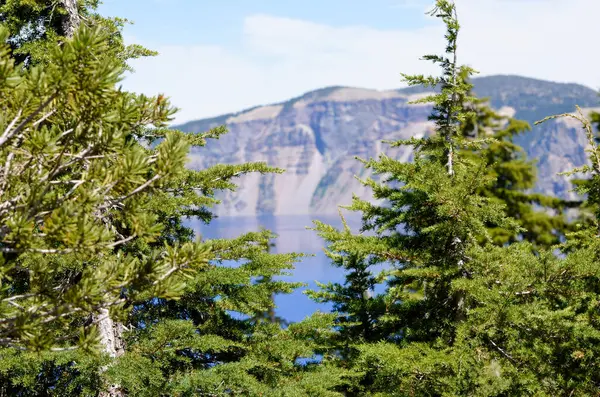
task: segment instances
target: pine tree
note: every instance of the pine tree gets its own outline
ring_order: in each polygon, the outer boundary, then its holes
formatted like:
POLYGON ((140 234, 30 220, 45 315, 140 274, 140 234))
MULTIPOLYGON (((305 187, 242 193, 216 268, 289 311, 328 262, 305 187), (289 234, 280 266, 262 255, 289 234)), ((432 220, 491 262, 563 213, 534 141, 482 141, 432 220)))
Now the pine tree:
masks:
MULTIPOLYGON (((42 238, 31 247, 46 250, 40 243, 75 245, 77 252, 61 252, 43 261, 37 256, 10 258, 7 269, 18 259, 20 271, 7 278, 5 308, 19 304, 13 297, 19 295, 38 304, 29 288, 56 291, 61 329, 40 316, 44 329, 24 320, 24 342, 46 351, 39 355, 9 347, 0 350, 0 382, 8 395, 48 394, 61 395, 195 395, 199 394, 290 395, 338 395, 330 390, 340 382, 340 370, 306 362, 320 349, 322 336, 330 329, 332 316, 318 315, 282 330, 278 324, 256 324, 252 319, 273 308, 273 294, 291 292, 298 284, 274 280, 292 268, 298 254, 268 254, 272 234, 267 231, 246 234, 234 239, 194 242, 193 231, 182 224, 186 217, 197 217, 208 223, 214 218, 210 208, 218 203, 214 192, 236 188, 231 179, 249 172, 282 172, 260 163, 215 166, 198 172, 184 168, 187 147, 200 146, 226 132, 223 126, 195 136, 165 128, 173 110, 164 96, 149 98, 116 89, 127 55, 120 40, 107 39, 106 20, 99 17, 96 28, 104 34, 81 33, 83 38, 48 41, 44 37, 55 37, 49 30, 43 38, 33 37, 3 54, 7 65, 19 60, 30 80, 11 94, 34 110, 35 106, 27 98, 44 98, 35 83, 51 92, 42 76, 50 73, 56 86, 64 90, 64 109, 31 127, 44 131, 26 140, 42 157, 38 159, 49 172, 57 158, 69 165, 59 184, 49 184, 48 200, 59 200, 66 192, 78 206, 61 209, 60 218, 50 218, 52 228, 31 231, 26 222, 18 231, 42 238), (78 340, 74 331, 81 326, 86 330, 80 344, 84 348, 97 339, 92 331, 98 323, 103 354, 98 355, 85 349, 70 350, 78 340), (111 150, 113 167, 96 152, 85 152, 87 145, 95 146, 94 138, 111 150), (84 295, 84 306, 67 316, 59 307, 65 298, 70 306, 84 295), (77 132, 77 146, 69 148, 62 133, 71 129, 77 132), (114 133, 119 144, 132 155, 120 154, 110 135, 114 133), (99 186, 84 191, 83 175, 99 186), (116 197, 129 201, 105 200, 111 189, 116 189, 116 197), (86 55, 88 63, 76 64, 79 52, 86 55), (101 217, 95 208, 110 210, 110 216, 101 217), (34 284, 29 281, 29 271, 36 270, 34 284), (60 350, 48 351, 52 340, 60 350), (57 78, 74 75, 71 83, 57 78), (103 192, 95 199, 86 192, 103 192), (225 264, 232 261, 240 263, 236 268, 225 264), (117 235, 119 246, 109 239, 117 235), (164 177, 155 170, 168 170, 164 177), (72 162, 81 167, 72 170, 72 162), (98 80, 95 73, 107 80, 98 80), (96 254, 103 247, 101 258, 96 254)), ((30 178, 28 173, 9 175, 17 195, 17 178, 30 178)), ((25 162, 11 164, 35 172, 24 154, 25 162)), ((18 241, 11 235, 7 243, 21 245, 27 234, 18 241)), ((6 159, 22 154, 5 150, 6 159)), ((7 75, 7 82, 14 83, 13 75, 7 75)), ((37 200, 34 191, 29 202, 37 200)))
MULTIPOLYGON (((155 224, 155 216, 146 213, 148 201, 156 187, 177 179, 185 162, 188 145, 177 133, 169 133, 152 154, 124 140, 123 128, 141 128, 149 122, 160 126, 171 113, 153 98, 125 96, 113 87, 120 77, 118 63, 96 58, 105 48, 105 36, 84 29, 77 38, 50 53, 52 65, 26 70, 16 68, 5 45, 1 50, 2 73, 0 77, 3 101, 0 143, 2 170, 0 175, 1 211, 2 290, 3 298, 0 325, 2 346, 44 349, 61 340, 70 340, 76 332, 60 335, 79 313, 93 313, 101 309, 118 308, 141 295, 151 293, 161 296, 175 296, 182 283, 169 275, 205 266, 209 256, 207 246, 191 243, 177 247, 166 247, 163 255, 152 258, 131 256, 124 252, 114 255, 110 254, 134 239, 145 245, 155 239, 160 230, 155 224)), ((7 31, 1 30, 3 42, 7 39, 7 31)))
POLYGON ((20 65, 30 66, 42 63, 46 63, 50 60, 49 55, 52 48, 70 38, 80 25, 99 28, 104 32, 110 45, 106 49, 106 53, 98 55, 109 58, 117 58, 125 65, 128 60, 157 54, 139 45, 125 45, 122 37, 121 30, 129 21, 122 18, 108 18, 100 15, 95 11, 100 4, 100 0, 32 0, 30 1, 6 1, 0 2, 0 22, 9 32, 8 43, 16 63, 20 65))

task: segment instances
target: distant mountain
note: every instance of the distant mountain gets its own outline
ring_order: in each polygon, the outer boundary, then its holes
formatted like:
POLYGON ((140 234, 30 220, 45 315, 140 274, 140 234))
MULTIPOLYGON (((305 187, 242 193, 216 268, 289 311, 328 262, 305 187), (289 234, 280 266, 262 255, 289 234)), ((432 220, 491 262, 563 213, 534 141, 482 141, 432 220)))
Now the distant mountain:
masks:
MULTIPOLYGON (((365 198, 371 198, 368 191, 356 180, 355 176, 364 177, 369 174, 354 157, 375 157, 382 153, 409 162, 413 153, 407 148, 389 148, 382 140, 405 138, 428 133, 434 127, 427 119, 432 108, 428 105, 409 105, 408 102, 431 91, 418 87, 381 91, 348 87, 329 87, 310 92, 282 103, 257 107, 213 118, 189 122, 174 128, 191 133, 202 132, 225 123, 230 132, 218 140, 212 141, 205 147, 193 152, 190 159, 190 167, 201 168, 221 162, 232 163, 263 161, 286 170, 284 175, 250 175, 240 178, 238 191, 221 196, 223 202, 217 212, 221 215, 290 214, 323 214, 336 213, 338 204, 349 204, 353 193, 365 198)), ((493 107, 531 123, 549 115, 574 111, 576 104, 588 110, 599 105, 600 99, 595 91, 582 85, 556 83, 517 76, 492 76, 473 79, 475 93, 480 97, 489 97, 493 107)), ((536 190, 564 197, 572 197, 567 179, 556 174, 585 163, 585 138, 579 126, 571 120, 561 119, 533 127, 531 132, 521 137, 519 143, 524 146, 530 157, 538 160, 539 174, 536 190)))

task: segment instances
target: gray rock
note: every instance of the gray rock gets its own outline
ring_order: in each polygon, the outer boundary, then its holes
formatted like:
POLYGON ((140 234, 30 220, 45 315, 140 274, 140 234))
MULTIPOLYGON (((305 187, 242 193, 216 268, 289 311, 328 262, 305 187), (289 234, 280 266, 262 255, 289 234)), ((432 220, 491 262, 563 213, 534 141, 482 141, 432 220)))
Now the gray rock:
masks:
MULTIPOLYGON (((222 216, 269 214, 277 215, 306 214, 335 214, 339 205, 349 204, 353 193, 363 198, 372 199, 369 192, 355 177, 365 178, 370 174, 354 156, 367 159, 382 154, 405 161, 410 161, 412 154, 408 148, 391 148, 381 141, 401 139, 426 134, 434 127, 428 119, 431 109, 429 105, 411 105, 407 102, 428 92, 420 87, 383 91, 344 87, 331 87, 311 92, 283 103, 257 107, 236 113, 187 123, 176 128, 193 134, 224 124, 230 129, 228 134, 191 153, 189 167, 202 168, 218 163, 236 163, 262 161, 287 171, 281 175, 247 175, 239 178, 237 191, 223 194, 217 213, 222 216)), ((597 107, 598 99, 595 90, 576 84, 562 84, 515 76, 493 76, 473 79, 475 93, 481 97, 489 97, 494 108, 513 113, 515 117, 532 122, 549 115, 575 111, 575 103, 584 108, 597 107)), ((565 198, 574 198, 568 178, 557 174, 584 164, 586 141, 582 129, 574 120, 559 119, 534 127, 532 131, 519 138, 518 142, 538 164, 538 181, 535 190, 565 198)))

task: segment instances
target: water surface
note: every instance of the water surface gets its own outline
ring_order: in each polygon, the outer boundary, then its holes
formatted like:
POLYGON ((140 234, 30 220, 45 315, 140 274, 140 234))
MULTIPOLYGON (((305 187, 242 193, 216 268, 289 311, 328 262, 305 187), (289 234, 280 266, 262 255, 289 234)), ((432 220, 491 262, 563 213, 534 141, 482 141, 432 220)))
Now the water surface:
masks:
MULTIPOLYGON (((274 240, 275 246, 272 252, 279 253, 299 253, 314 254, 314 256, 303 258, 296 266, 291 277, 283 277, 284 280, 307 283, 307 287, 296 290, 293 294, 276 296, 277 315, 289 321, 299 321, 317 310, 328 311, 332 308, 327 304, 317 304, 301 292, 306 288, 317 289, 315 281, 324 282, 331 282, 342 281, 344 276, 342 269, 331 266, 330 262, 323 252, 325 244, 315 231, 305 229, 313 226, 313 220, 317 220, 342 228, 340 216, 272 216, 266 215, 256 217, 224 217, 218 218, 206 225, 199 221, 190 222, 195 231, 205 238, 233 238, 247 232, 258 231, 263 227, 275 233, 279 236, 274 240)), ((344 216, 352 230, 356 232, 360 226, 360 218, 355 215, 344 216)))

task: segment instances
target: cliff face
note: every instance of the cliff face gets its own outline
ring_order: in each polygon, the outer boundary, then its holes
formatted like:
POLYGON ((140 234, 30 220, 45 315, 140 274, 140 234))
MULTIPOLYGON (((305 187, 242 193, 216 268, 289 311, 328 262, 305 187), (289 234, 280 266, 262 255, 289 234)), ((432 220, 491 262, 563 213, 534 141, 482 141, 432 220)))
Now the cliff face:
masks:
MULTIPOLYGON (((263 161, 287 171, 281 175, 249 175, 239 178, 239 190, 223 195, 217 213, 222 216, 269 214, 329 214, 337 212, 338 205, 349 204, 353 193, 372 200, 367 190, 355 178, 369 175, 355 156, 366 159, 383 154, 410 162, 412 153, 406 148, 391 148, 381 141, 407 138, 430 133, 434 124, 426 120, 432 108, 426 105, 409 105, 408 102, 424 94, 423 90, 412 88, 400 90, 380 91, 342 87, 331 87, 309 93, 284 103, 258 107, 237 113, 188 123, 177 128, 191 133, 200 132, 225 124, 230 132, 191 154, 189 167, 202 168, 221 162, 232 163, 263 161)), ((578 85, 553 83, 512 76, 494 76, 485 78, 474 79, 475 91, 481 97, 491 97, 492 105, 531 122, 548 115, 573 111, 576 103, 583 107, 596 106, 597 97, 593 90, 578 85)), ((534 127, 532 131, 520 139, 530 157, 539 160, 539 178, 537 190, 565 197, 570 195, 567 179, 556 174, 582 164, 585 160, 585 137, 577 124, 567 120, 558 120, 534 127)))

